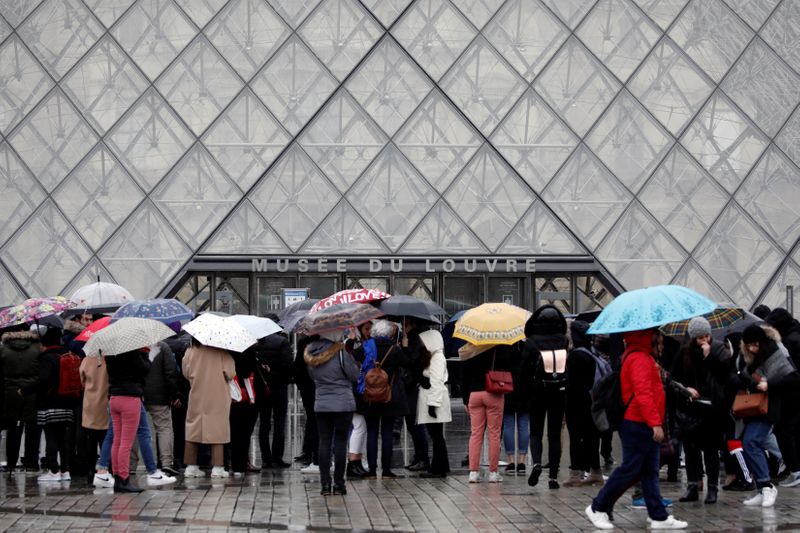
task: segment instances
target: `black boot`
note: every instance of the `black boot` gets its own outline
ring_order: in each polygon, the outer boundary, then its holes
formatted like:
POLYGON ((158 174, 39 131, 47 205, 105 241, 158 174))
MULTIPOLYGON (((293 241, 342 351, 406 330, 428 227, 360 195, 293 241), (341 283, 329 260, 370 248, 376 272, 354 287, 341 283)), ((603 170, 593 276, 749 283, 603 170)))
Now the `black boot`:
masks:
POLYGON ((709 485, 707 491, 706 497, 704 501, 705 504, 713 504, 717 502, 718 494, 718 487, 715 485, 709 485))
POLYGON ((350 460, 352 461, 348 461, 346 472, 346 474, 349 479, 362 478, 364 477, 363 466, 359 469, 360 463, 359 461, 354 461, 350 460))
POLYGON ((116 492, 121 492, 122 482, 121 478, 117 475, 114 475, 114 484, 113 491, 116 492))
POLYGON ((535 463, 532 468, 531 473, 528 479, 528 485, 532 487, 536 486, 542 471, 542 467, 541 464, 535 463))
POLYGON ((346 485, 342 484, 340 485, 334 485, 333 490, 333 495, 346 495, 347 493, 346 485))
POLYGON ((329 483, 323 483, 321 487, 321 495, 326 496, 331 495, 331 484, 329 483))
POLYGON ((687 487, 686 491, 683 496, 680 497, 679 502, 693 502, 699 500, 699 494, 698 487, 696 483, 689 483, 687 487))
POLYGON ((144 490, 137 486, 131 481, 130 476, 124 480, 120 478, 120 484, 119 491, 115 486, 115 492, 128 493, 140 493, 144 490))

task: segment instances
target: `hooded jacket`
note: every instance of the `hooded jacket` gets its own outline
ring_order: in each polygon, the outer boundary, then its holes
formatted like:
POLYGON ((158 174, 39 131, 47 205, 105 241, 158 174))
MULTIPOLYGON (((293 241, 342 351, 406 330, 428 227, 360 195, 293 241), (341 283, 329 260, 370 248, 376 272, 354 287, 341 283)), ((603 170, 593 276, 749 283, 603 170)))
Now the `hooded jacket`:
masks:
MULTIPOLYGON (((566 320, 559 309, 551 305, 544 305, 536 310, 528 320, 525 326, 526 339, 523 346, 522 355, 522 376, 532 376, 532 397, 535 402, 535 397, 543 393, 546 387, 553 386, 545 383, 545 374, 541 351, 562 350, 568 350, 567 327, 566 320)), ((566 385, 557 385, 560 389, 566 385)))
POLYGON ((422 370, 422 375, 430 379, 430 388, 426 389, 419 387, 416 417, 417 424, 440 423, 446 423, 452 421, 449 393, 446 384, 448 380, 447 365, 444 354, 444 342, 441 334, 435 330, 429 330, 421 333, 419 337, 423 345, 432 356, 429 365, 422 370), (434 407, 436 418, 429 416, 429 407, 434 407))
POLYGON ((275 333, 262 339, 255 345, 249 349, 255 357, 258 364, 269 366, 268 372, 262 366, 256 374, 256 380, 259 384, 259 388, 263 388, 263 377, 270 389, 278 387, 286 387, 292 380, 292 353, 287 337, 281 333, 275 333))
POLYGON ((322 339, 310 343, 305 349, 304 358, 309 370, 309 374, 315 385, 315 412, 354 412, 356 407, 353 391, 353 386, 358 381, 359 368, 352 356, 344 350, 341 342, 334 342, 322 339))
POLYGON ((38 334, 30 331, 7 332, 1 336, 0 361, 2 365, 2 374, 4 378, 4 392, 3 417, 8 420, 36 421, 36 398, 32 395, 23 397, 17 393, 17 389, 31 388, 35 386, 39 376, 39 357, 41 350, 41 346, 38 334))
POLYGON ((624 415, 625 420, 647 424, 651 428, 663 425, 665 416, 665 392, 661 379, 658 366, 652 354, 652 344, 653 332, 649 330, 624 333, 626 348, 622 361, 622 366, 620 380, 623 405, 628 405, 624 415))
POLYGON ((62 338, 62 344, 70 351, 82 357, 85 355, 83 349, 85 342, 75 340, 78 335, 84 330, 86 326, 79 322, 68 318, 64 323, 62 338))
MULTIPOLYGON (((701 349, 693 339, 683 346, 674 360, 670 372, 670 378, 685 387, 695 388, 699 393, 701 398, 710 401, 715 412, 707 413, 711 416, 721 416, 729 409, 725 392, 729 376, 730 352, 726 344, 716 340, 711 339, 709 356, 704 357, 701 349)), ((679 408, 688 406, 678 404, 679 408)))
POLYGON ((160 341, 157 345, 158 351, 154 354, 152 350, 148 357, 151 364, 145 380, 144 389, 144 404, 149 405, 165 406, 171 404, 173 400, 177 399, 181 396, 178 387, 178 377, 176 359, 168 344, 160 341))
POLYGON ((781 337, 781 341, 788 351, 794 365, 796 369, 800 370, 800 322, 792 317, 786 309, 782 308, 776 308, 766 317, 766 322, 777 330, 781 337))
POLYGON ((36 404, 38 410, 59 409, 76 409, 80 404, 79 398, 70 398, 58 395, 58 389, 60 370, 60 356, 68 352, 64 346, 46 346, 39 355, 39 375, 37 381, 21 388, 24 395, 36 394, 36 404))
POLYGON ((566 365, 567 377, 567 398, 566 411, 568 419, 578 420, 582 419, 591 420, 591 390, 594 384, 596 365, 591 341, 586 333, 590 325, 585 322, 577 320, 570 323, 570 334, 574 348, 569 352, 566 365))

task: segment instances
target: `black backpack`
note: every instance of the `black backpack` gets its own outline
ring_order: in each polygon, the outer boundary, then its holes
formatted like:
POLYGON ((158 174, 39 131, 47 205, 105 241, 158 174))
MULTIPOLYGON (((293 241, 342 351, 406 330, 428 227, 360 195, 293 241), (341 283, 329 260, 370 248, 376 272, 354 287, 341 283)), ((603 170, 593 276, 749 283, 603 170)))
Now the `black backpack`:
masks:
MULTIPOLYGON (((614 431, 618 430, 627 409, 633 400, 633 395, 623 404, 621 385, 621 369, 613 371, 595 383, 591 392, 592 403, 591 414, 596 427, 601 432, 614 431)), ((623 355, 623 366, 625 359, 623 355)))

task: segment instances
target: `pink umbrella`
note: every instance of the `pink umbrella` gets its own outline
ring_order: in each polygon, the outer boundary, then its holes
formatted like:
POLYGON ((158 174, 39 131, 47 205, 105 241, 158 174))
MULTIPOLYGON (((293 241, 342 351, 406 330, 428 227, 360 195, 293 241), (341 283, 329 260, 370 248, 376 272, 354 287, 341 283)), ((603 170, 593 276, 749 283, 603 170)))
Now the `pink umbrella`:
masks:
POLYGON ((317 302, 311 309, 310 313, 314 313, 337 304, 350 303, 367 303, 375 301, 382 300, 389 298, 392 295, 376 289, 349 289, 340 291, 332 295, 317 302))

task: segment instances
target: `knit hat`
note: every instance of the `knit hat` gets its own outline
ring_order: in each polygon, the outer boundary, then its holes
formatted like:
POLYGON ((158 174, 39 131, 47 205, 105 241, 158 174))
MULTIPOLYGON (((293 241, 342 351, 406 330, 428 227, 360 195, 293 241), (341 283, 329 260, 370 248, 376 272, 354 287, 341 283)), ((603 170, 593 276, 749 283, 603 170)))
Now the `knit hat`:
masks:
POLYGON ((689 337, 693 339, 712 334, 711 333, 711 327, 707 319, 701 316, 698 316, 691 319, 688 325, 688 333, 689 337))
POLYGON ((759 343, 767 341, 768 337, 765 331, 761 326, 757 325, 749 325, 744 331, 742 335, 742 339, 743 343, 747 344, 754 343, 758 342, 759 343))

